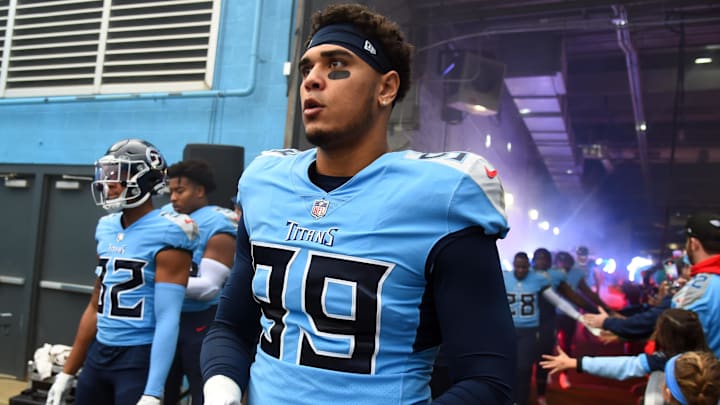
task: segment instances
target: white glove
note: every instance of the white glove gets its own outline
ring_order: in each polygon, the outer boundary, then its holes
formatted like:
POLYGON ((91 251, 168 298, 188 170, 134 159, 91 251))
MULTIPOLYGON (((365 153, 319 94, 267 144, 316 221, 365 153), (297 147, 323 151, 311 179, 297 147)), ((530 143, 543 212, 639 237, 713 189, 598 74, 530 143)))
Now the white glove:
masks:
POLYGON ((137 403, 137 405, 159 405, 162 403, 161 402, 160 398, 148 395, 143 395, 137 403))
POLYGON ((595 336, 600 336, 602 329, 593 327, 583 322, 583 324, 588 331, 595 336))
POLYGON ((204 405, 240 405, 242 394, 238 385, 231 379, 222 375, 215 375, 207 380, 203 386, 204 400, 204 405))
POLYGON ((64 398, 68 391, 70 390, 74 376, 63 372, 59 372, 54 378, 54 382, 50 388, 48 392, 46 401, 46 405, 57 405, 64 404, 64 398))

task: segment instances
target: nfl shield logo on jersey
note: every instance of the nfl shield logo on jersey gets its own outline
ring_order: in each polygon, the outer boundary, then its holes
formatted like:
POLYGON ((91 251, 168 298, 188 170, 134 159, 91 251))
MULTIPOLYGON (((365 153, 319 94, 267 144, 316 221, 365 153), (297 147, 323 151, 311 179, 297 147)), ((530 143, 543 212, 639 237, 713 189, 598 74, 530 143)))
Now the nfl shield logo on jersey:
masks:
POLYGON ((314 218, 318 219, 323 217, 326 215, 329 204, 328 200, 323 199, 319 199, 321 200, 315 200, 312 207, 311 213, 314 218))

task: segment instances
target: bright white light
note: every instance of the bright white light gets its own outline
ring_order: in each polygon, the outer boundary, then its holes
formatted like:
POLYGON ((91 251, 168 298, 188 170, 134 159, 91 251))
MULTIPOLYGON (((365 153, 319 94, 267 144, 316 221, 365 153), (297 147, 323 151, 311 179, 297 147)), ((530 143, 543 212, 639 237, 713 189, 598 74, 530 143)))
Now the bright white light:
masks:
POLYGON ((486 148, 489 148, 491 145, 491 135, 489 134, 486 135, 485 144, 486 148))
POLYGON ((549 222, 547 221, 543 221, 538 224, 538 226, 539 228, 546 231, 549 230, 550 226, 549 222))
POLYGON ((602 270, 606 273, 608 274, 612 274, 615 272, 617 265, 616 267, 616 262, 615 260, 611 258, 612 259, 608 259, 605 265, 602 270))
POLYGON ((646 123, 641 123, 639 126, 640 131, 645 131, 647 130, 647 126, 646 123))
POLYGON ((513 206, 514 204, 514 198, 513 194, 509 193, 506 192, 504 196, 505 204, 506 208, 509 208, 513 206))
POLYGON ((559 235, 560 231, 561 230, 557 227, 553 227, 553 234, 555 235, 559 235))
POLYGON ((534 209, 530 209, 528 213, 530 219, 533 220, 533 221, 538 219, 539 218, 539 214, 538 210, 534 209))
POLYGON ((628 278, 630 281, 634 281, 636 272, 641 269, 647 267, 651 266, 653 264, 652 260, 648 259, 644 257, 638 257, 633 258, 630 263, 626 267, 628 271, 628 278))
POLYGON ((501 261, 501 266, 504 271, 508 271, 509 272, 513 270, 513 269, 512 265, 508 259, 503 258, 501 261))
POLYGON ((573 174, 573 170, 571 169, 567 169, 566 172, 566 174, 571 175, 573 174))
POLYGON ((512 144, 513 143, 509 142, 507 144, 507 151, 510 152, 511 152, 512 148, 512 144))
POLYGON ((477 112, 485 112, 489 110, 484 106, 482 105, 472 105, 472 109, 477 112))
POLYGON ((519 110, 519 113, 523 115, 525 115, 531 113, 531 110, 528 108, 523 108, 519 110))
POLYGON ((595 264, 599 266, 600 265, 603 263, 603 259, 602 258, 598 258, 595 260, 595 264))
POLYGON ((708 64, 713 62, 712 58, 708 57, 699 57, 695 59, 694 63, 697 64, 708 64))

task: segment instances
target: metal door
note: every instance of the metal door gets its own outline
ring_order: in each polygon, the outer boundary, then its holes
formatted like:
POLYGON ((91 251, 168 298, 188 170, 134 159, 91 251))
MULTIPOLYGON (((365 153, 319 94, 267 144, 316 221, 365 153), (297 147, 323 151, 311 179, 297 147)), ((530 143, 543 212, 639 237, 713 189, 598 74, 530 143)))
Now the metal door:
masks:
POLYGON ((33 208, 36 200, 37 184, 33 173, 18 172, 12 167, 0 167, 0 373, 21 376, 25 373, 28 325, 31 314, 32 276, 35 256, 35 242, 38 221, 33 208))
POLYGON ((36 348, 46 343, 71 345, 73 341, 81 315, 88 303, 96 277, 94 271, 97 264, 94 234, 97 221, 105 212, 94 204, 90 190, 91 171, 88 167, 88 173, 83 176, 76 173, 48 174, 45 178, 44 218, 39 260, 40 277, 36 303, 37 307, 33 344, 36 348))

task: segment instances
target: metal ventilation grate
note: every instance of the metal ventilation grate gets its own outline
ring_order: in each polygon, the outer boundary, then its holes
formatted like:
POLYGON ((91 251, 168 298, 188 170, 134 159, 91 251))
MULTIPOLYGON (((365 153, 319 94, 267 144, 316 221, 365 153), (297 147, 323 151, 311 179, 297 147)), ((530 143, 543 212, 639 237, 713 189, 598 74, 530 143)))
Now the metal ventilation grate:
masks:
POLYGON ((201 90, 211 88, 220 0, 184 0, 164 1, 130 0, 97 1, 89 0, 17 0, 4 95, 11 96, 163 91, 201 90))
POLYGON ((8 23, 9 9, 9 0, 0 0, 0 72, 4 72, 6 63, 5 58, 5 41, 8 23))

